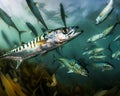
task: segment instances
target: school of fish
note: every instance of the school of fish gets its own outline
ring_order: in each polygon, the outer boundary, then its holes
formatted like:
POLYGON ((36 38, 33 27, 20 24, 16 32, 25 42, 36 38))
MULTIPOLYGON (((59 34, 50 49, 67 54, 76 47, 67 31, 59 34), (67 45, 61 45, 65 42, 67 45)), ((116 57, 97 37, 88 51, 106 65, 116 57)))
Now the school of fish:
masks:
MULTIPOLYGON (((2 59, 11 59, 17 61, 17 64, 16 69, 19 68, 20 64, 25 60, 31 58, 35 56, 42 55, 50 51, 50 50, 54 50, 58 48, 73 39, 80 35, 83 31, 78 32, 77 29, 80 27, 77 25, 68 27, 66 24, 66 16, 64 8, 64 7, 61 2, 60 5, 60 13, 62 21, 64 25, 65 26, 60 28, 54 29, 49 29, 42 16, 40 12, 33 1, 34 0, 26 0, 26 2, 29 7, 31 11, 38 21, 39 22, 44 26, 45 30, 42 35, 39 36, 36 30, 32 24, 28 22, 25 23, 30 30, 31 30, 31 34, 34 35, 35 38, 33 40, 26 43, 22 44, 16 48, 13 49, 0 57, 2 59)), ((55 59, 61 64, 61 67, 60 68, 66 67, 68 70, 67 74, 68 73, 76 73, 81 75, 82 76, 88 76, 89 72, 87 69, 87 67, 91 67, 97 69, 98 69, 103 72, 105 71, 109 71, 114 69, 114 66, 109 62, 105 62, 101 60, 103 60, 107 57, 104 53, 104 52, 106 48, 95 47, 90 49, 88 49, 82 52, 84 53, 80 54, 84 56, 88 56, 89 60, 94 62, 89 62, 86 64, 83 62, 82 61, 83 64, 78 60, 74 58, 69 59, 63 57, 55 59)), ((96 23, 95 24, 97 25, 104 22, 109 16, 114 8, 113 6, 114 2, 114 0, 110 0, 108 4, 105 6, 96 19, 96 23)), ((118 26, 120 23, 119 19, 115 24, 112 25, 107 28, 102 32, 91 37, 85 42, 89 43, 93 43, 100 39, 105 38, 113 32, 117 25, 118 26)), ((21 33, 25 31, 23 31, 19 30, 12 20, 10 16, 5 13, 3 9, 0 8, 0 16, 5 23, 9 25, 7 26, 11 26, 17 30, 19 35, 20 40, 21 42, 21 33)), ((119 60, 120 58, 120 50, 117 51, 111 54, 111 58, 119 60)), ((11 46, 9 41, 5 33, 2 30, 2 35, 7 43, 8 44, 11 46)), ((113 40, 114 42, 118 40, 120 40, 120 35, 113 40)), ((111 51, 111 50, 110 46, 108 46, 107 50, 111 51)))

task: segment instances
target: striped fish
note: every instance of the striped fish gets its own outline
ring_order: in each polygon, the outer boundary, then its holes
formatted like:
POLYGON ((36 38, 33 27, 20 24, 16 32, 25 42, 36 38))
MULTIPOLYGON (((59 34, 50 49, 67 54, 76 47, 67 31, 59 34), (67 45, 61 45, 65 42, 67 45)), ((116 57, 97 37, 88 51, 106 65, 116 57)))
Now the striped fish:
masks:
POLYGON ((5 54, 4 53, 1 57, 0 55, 0 58, 6 59, 10 59, 18 61, 17 62, 17 64, 16 69, 17 69, 23 60, 33 57, 40 54, 43 54, 49 51, 62 45, 70 40, 75 37, 79 35, 82 32, 76 32, 77 27, 78 28, 77 26, 72 26, 74 27, 65 27, 56 29, 46 33, 47 34, 42 34, 42 35, 35 38, 31 41, 16 48, 10 51, 5 54))

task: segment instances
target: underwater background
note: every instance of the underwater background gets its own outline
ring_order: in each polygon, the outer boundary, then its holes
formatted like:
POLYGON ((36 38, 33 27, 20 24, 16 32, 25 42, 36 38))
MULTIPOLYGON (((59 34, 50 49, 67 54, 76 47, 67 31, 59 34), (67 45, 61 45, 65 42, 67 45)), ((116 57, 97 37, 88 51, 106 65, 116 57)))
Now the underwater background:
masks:
MULTIPOLYGON (((15 69, 9 65, 16 62, 10 61, 6 63, 2 60, 0 64, 1 68, 1 78, 3 77, 2 73, 5 74, 10 74, 10 76, 13 80, 14 76, 18 79, 22 87, 25 85, 21 83, 23 83, 28 76, 31 80, 35 79, 35 80, 39 81, 39 77, 44 78, 46 75, 41 75, 40 72, 44 71, 51 76, 47 76, 51 79, 52 74, 55 74, 58 84, 56 89, 52 89, 48 88, 46 92, 50 93, 51 92, 57 92, 53 90, 60 90, 54 96, 59 96, 59 92, 61 92, 63 96, 71 95, 61 91, 65 90, 64 88, 59 89, 59 84, 66 87, 71 89, 75 89, 77 85, 81 87, 75 90, 80 91, 79 95, 71 94, 73 96, 120 96, 119 91, 118 95, 113 95, 111 91, 110 95, 94 95, 96 91, 103 90, 109 90, 114 88, 114 90, 118 90, 120 86, 120 75, 119 77, 120 69, 120 55, 116 58, 112 58, 112 54, 116 52, 120 52, 120 38, 113 40, 120 35, 120 25, 116 26, 114 30, 108 35, 94 42, 86 42, 89 38, 104 31, 105 29, 114 24, 120 20, 120 0, 114 0, 114 8, 110 15, 100 24, 98 25, 95 24, 95 20, 101 11, 107 4, 110 0, 33 0, 36 4, 36 5, 40 12, 49 30, 50 29, 56 29, 64 26, 64 25, 61 19, 60 12, 60 3, 62 3, 64 7, 66 18, 66 26, 79 26, 78 32, 82 30, 84 32, 67 43, 61 46, 61 51, 60 49, 58 53, 55 49, 50 51, 43 55, 39 55, 23 62, 18 70, 15 69), (65 68, 59 68, 60 64, 56 62, 54 63, 55 58, 60 58, 60 57, 64 58, 80 60, 81 63, 86 62, 87 64, 97 62, 108 62, 113 65, 114 69, 113 70, 101 71, 96 68, 93 68, 88 66, 86 67, 89 73, 89 76, 83 76, 79 74, 73 73, 67 73, 65 68), (90 59, 91 54, 87 54, 83 55, 82 53, 95 48, 104 48, 102 55, 106 58, 98 60, 94 59, 90 59), (8 70, 16 71, 14 72, 18 75, 12 74, 15 73, 8 70), (38 77, 37 79, 33 78, 36 75, 38 77), (36 70, 36 74, 34 74, 34 70, 36 70), (28 63, 29 60, 33 63, 28 63), (27 72, 28 75, 23 75, 27 72), (44 69, 41 69, 42 65, 44 69), (36 68, 36 66, 41 66, 39 67, 36 68), (21 80, 20 78, 25 78, 21 80)), ((27 42, 35 38, 35 35, 31 34, 31 30, 27 27, 26 22, 30 23, 34 26, 37 31, 38 36, 39 35, 43 34, 42 29, 44 26, 38 21, 29 8, 25 0, 0 0, 0 8, 4 10, 11 18, 19 30, 24 31, 21 35, 21 42, 27 42)), ((7 25, 0 17, 0 48, 1 52, 10 50, 20 45, 19 35, 16 29, 7 25), (3 33, 7 36, 3 36, 2 32, 3 33)), ((39 96, 40 93, 43 96, 53 96, 52 93, 45 95, 45 93, 34 91, 37 92, 33 95, 25 95, 30 92, 23 91, 24 95, 19 94, 19 96, 39 96)), ((45 81, 41 83, 45 92, 46 87, 44 88, 45 81)), ((0 84, 4 90, 3 85, 5 84, 0 84)), ((34 87, 28 85, 31 89, 34 87)), ((26 87, 25 86, 26 90, 31 90, 26 87)), ((37 88, 38 91, 43 89, 37 88)), ((2 83, 4 80, 1 79, 2 83)), ((34 88, 36 89, 37 84, 34 88)), ((1 96, 6 96, 5 94, 1 96)), ((24 88, 20 89, 24 90, 24 88)), ((47 80, 49 79, 44 79, 47 80)))

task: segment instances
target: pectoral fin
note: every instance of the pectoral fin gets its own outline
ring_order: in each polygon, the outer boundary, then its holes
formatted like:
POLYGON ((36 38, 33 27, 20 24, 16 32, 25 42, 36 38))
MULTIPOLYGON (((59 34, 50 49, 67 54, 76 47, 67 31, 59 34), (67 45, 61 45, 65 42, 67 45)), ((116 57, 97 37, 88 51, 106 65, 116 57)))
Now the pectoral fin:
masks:
POLYGON ((18 69, 23 60, 21 59, 19 60, 17 60, 17 64, 16 69, 18 69))
POLYGON ((67 73, 73 73, 74 71, 70 69, 67 73))

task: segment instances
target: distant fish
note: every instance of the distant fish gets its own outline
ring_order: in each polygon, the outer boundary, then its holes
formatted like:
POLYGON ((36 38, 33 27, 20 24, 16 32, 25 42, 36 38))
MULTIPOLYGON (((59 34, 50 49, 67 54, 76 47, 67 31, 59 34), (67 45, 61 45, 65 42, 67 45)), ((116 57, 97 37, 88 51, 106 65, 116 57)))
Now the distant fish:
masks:
POLYGON ((61 17, 65 27, 66 27, 66 24, 65 15, 66 17, 65 13, 64 8, 62 3, 60 3, 60 9, 61 17))
POLYGON ((120 35, 119 35, 112 41, 118 41, 119 40, 120 42, 120 35))
POLYGON ((10 26, 11 26, 16 29, 19 33, 19 38, 21 42, 21 33, 26 32, 24 31, 20 31, 16 26, 9 15, 6 13, 0 8, 0 16, 3 20, 3 21, 9 25, 10 26))
MULTIPOLYGON (((62 65, 61 66, 63 67, 67 67, 69 71, 66 73, 75 73, 79 74, 83 76, 88 76, 88 74, 87 70, 85 70, 82 66, 78 64, 76 60, 72 59, 60 58, 57 59, 60 61, 62 65)), ((61 67, 60 66, 60 68, 61 68, 61 67)))
POLYGON ((112 54, 112 58, 115 59, 120 60, 120 50, 117 51, 112 54))
POLYGON ((41 22, 46 29, 48 29, 47 25, 46 25, 44 20, 40 12, 33 1, 34 0, 26 0, 27 3, 34 16, 38 19, 37 20, 41 22))
POLYGON ((98 55, 96 56, 95 54, 94 56, 90 56, 89 59, 91 59, 95 61, 96 60, 102 60, 106 58, 106 56, 104 55, 98 55))
POLYGON ((99 33, 101 34, 97 34, 89 38, 88 38, 87 42, 93 42, 103 37, 104 36, 103 33, 99 33))
POLYGON ((104 8, 96 19, 96 24, 98 24, 102 22, 106 19, 113 9, 113 5, 114 1, 112 0, 110 0, 110 1, 105 8, 104 8))
POLYGON ((90 55, 96 55, 102 53, 104 50, 104 48, 94 48, 94 49, 87 51, 83 52, 82 55, 87 55, 85 54, 90 55))
POLYGON ((106 36, 112 33, 110 32, 114 32, 113 31, 116 27, 119 23, 120 25, 120 21, 117 22, 106 29, 102 32, 103 34, 103 36, 106 36))
POLYGON ((103 31, 102 33, 94 35, 95 36, 90 37, 87 41, 88 42, 93 42, 102 38, 109 35, 110 33, 111 35, 111 32, 115 29, 118 24, 120 24, 120 21, 117 22, 113 25, 112 25, 103 31))
POLYGON ((66 43, 80 34, 80 32, 76 32, 76 31, 78 27, 77 26, 74 26, 70 27, 66 27, 55 29, 52 31, 48 32, 45 36, 45 37, 42 36, 43 35, 33 38, 35 39, 31 41, 16 48, 10 51, 5 54, 4 53, 1 57, 0 55, 0 58, 6 59, 10 59, 15 60, 17 61, 17 65, 16 69, 17 69, 23 60, 34 57, 35 56, 40 54, 41 55, 47 52, 60 46, 66 43), (65 28, 68 31, 64 33, 65 28), (41 36, 43 37, 42 41, 41 39, 41 36))
POLYGON ((111 64, 107 62, 97 62, 99 63, 94 63, 87 65, 92 67, 94 67, 92 68, 98 69, 104 72, 104 71, 113 70, 114 68, 115 67, 111 64))
POLYGON ((6 42, 9 46, 10 47, 12 47, 11 43, 4 31, 2 30, 1 32, 2 36, 6 42))
POLYGON ((30 30, 31 30, 35 37, 39 36, 38 35, 38 34, 36 30, 32 24, 28 22, 26 22, 26 24, 30 30))

